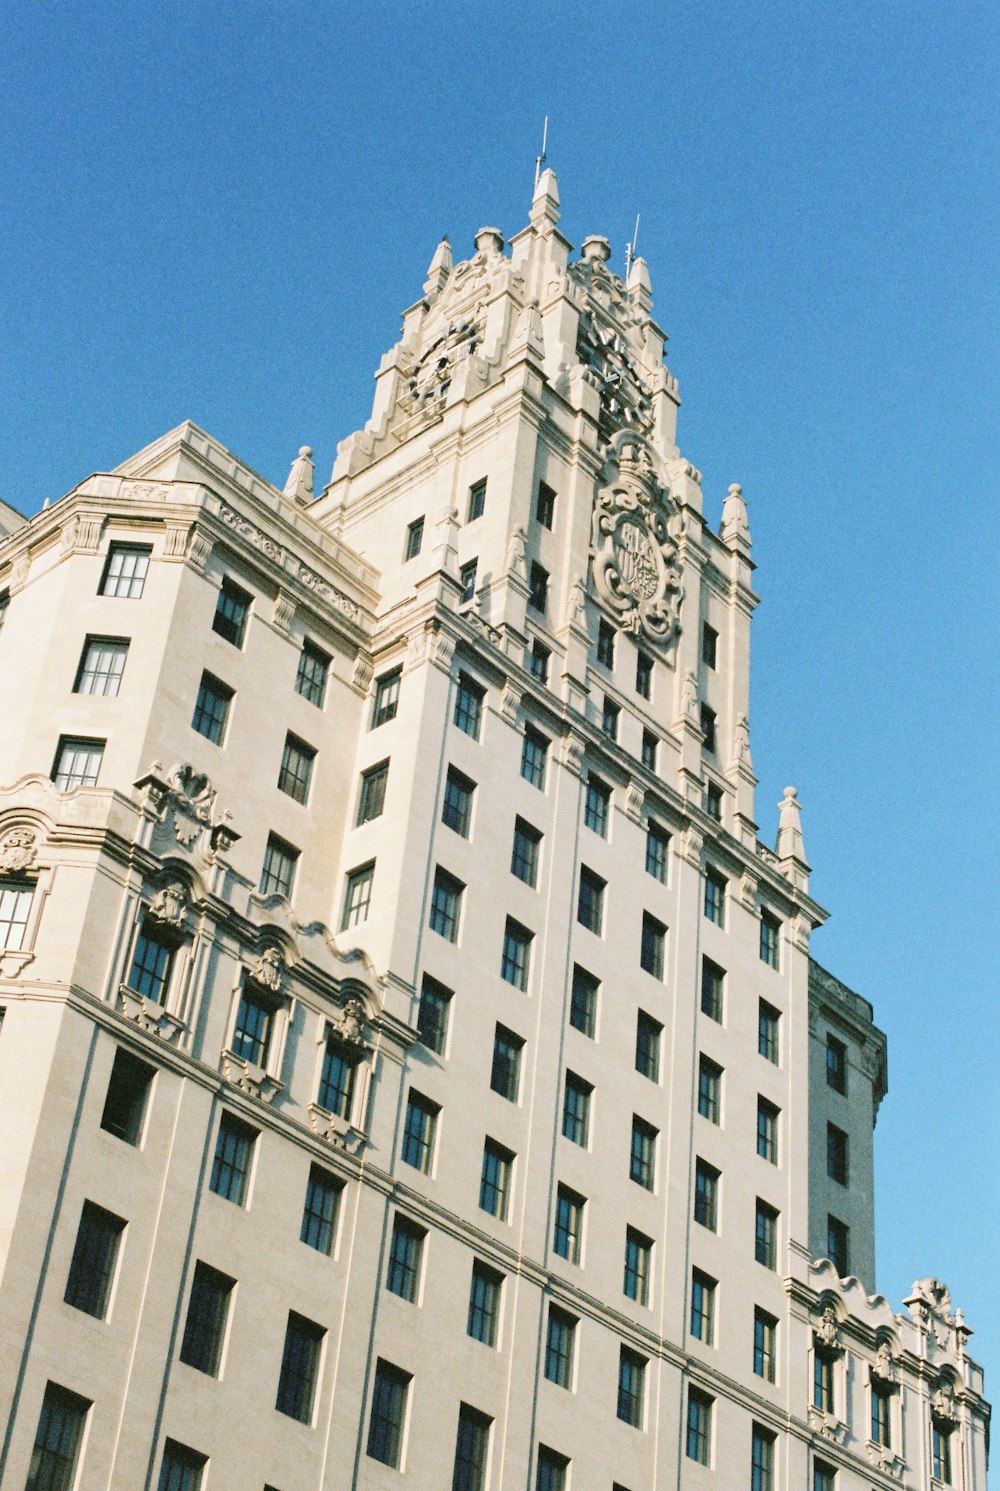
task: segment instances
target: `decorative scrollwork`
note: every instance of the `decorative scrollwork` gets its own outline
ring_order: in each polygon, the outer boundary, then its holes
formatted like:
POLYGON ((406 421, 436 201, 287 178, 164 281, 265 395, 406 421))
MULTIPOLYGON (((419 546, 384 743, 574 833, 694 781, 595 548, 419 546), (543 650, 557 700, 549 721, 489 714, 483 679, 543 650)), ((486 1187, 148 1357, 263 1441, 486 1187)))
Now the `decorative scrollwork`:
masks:
POLYGON ((683 593, 677 547, 670 534, 668 525, 674 510, 668 491, 656 476, 647 443, 634 436, 621 438, 617 458, 612 457, 611 480, 598 492, 592 522, 593 574, 598 594, 616 615, 621 627, 634 635, 643 634, 648 641, 664 646, 674 642, 681 629, 679 616, 683 593))

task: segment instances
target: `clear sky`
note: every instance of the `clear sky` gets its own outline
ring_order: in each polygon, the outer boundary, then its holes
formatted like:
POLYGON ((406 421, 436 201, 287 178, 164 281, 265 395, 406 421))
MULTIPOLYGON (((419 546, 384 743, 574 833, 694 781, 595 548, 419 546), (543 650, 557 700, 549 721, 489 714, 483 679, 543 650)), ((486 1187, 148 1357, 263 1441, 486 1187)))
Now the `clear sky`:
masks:
POLYGON ((890 1042, 890 1092, 877 1125, 879 1285, 897 1307, 918 1275, 944 1278, 977 1333, 970 1344, 1000 1382, 997 1052, 997 487, 1000 8, 973 0, 677 0, 638 7, 605 3, 393 4, 157 0, 157 4, 6 0, 1 31, 0 497, 29 512, 190 417, 279 486, 300 443, 311 443, 325 478, 338 441, 368 417, 372 374, 445 231, 462 257, 485 222, 512 234, 526 223, 543 114, 550 114, 549 162, 559 174, 566 236, 606 233, 619 271, 635 218, 682 395, 681 448, 705 474, 706 509, 716 521, 728 482, 741 480, 748 498, 762 604, 755 621, 753 746, 762 837, 772 843, 782 786, 799 788, 815 895, 834 915, 814 940, 814 956, 872 1001, 890 1042))

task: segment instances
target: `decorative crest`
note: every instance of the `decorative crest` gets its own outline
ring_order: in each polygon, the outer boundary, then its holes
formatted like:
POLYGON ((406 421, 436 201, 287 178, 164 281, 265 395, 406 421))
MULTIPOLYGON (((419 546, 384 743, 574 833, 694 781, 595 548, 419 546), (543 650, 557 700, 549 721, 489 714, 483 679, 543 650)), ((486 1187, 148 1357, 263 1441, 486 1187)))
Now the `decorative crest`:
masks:
POLYGON ((622 629, 663 647, 672 644, 681 631, 679 614, 683 593, 677 550, 667 527, 675 509, 665 486, 659 481, 647 443, 635 435, 619 436, 610 455, 611 481, 598 493, 592 523, 593 575, 598 594, 615 614, 622 629))
POLYGON ((37 836, 33 830, 26 828, 11 829, 0 842, 0 871, 15 874, 24 872, 33 866, 37 857, 37 836))
POLYGON ((187 889, 183 883, 175 880, 167 883, 156 892, 151 901, 148 910, 149 917, 164 926, 176 929, 182 926, 190 903, 187 889))

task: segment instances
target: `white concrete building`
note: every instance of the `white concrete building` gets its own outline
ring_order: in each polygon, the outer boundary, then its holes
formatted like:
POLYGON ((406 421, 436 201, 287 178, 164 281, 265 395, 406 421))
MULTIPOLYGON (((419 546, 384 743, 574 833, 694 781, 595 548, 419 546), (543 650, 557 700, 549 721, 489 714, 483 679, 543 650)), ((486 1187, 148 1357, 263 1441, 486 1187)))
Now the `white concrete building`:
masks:
POLYGON ((560 232, 556 178, 543 173, 523 232, 479 231, 472 259, 455 266, 446 240, 378 373, 372 420, 340 445, 330 484, 314 498, 311 453, 303 448, 281 493, 190 423, 23 523, 0 511, 0 1200, 0 1484, 12 1491, 348 1491, 644 1491, 714 1487, 774 1491, 985 1490, 987 1409, 963 1318, 937 1280, 919 1281, 901 1316, 874 1290, 872 1122, 886 1087, 885 1044, 868 1004, 809 959, 809 938, 826 914, 811 897, 796 794, 786 789, 773 850, 757 840, 748 717, 752 561, 746 502, 732 485, 717 532, 704 513, 700 476, 676 446, 677 383, 665 366, 645 262, 616 278, 604 238, 587 238, 578 257, 560 232))

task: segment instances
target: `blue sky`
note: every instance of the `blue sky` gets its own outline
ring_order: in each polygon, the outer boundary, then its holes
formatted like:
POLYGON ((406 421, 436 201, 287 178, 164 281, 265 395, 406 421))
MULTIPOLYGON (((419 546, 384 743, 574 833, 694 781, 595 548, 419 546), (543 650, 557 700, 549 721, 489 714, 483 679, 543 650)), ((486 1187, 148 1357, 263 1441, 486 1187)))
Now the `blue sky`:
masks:
POLYGON ((975 1329, 972 1352, 1000 1368, 1000 1315, 995 1286, 997 1219, 996 572, 997 269, 1000 10, 975 2, 675 0, 660 6, 286 3, 6 3, 3 30, 0 352, 8 386, 0 405, 0 497, 30 512, 189 416, 279 485, 299 444, 310 443, 325 477, 337 442, 368 415, 373 372, 445 231, 463 256, 483 222, 513 233, 526 221, 543 114, 550 114, 549 162, 559 173, 566 235, 608 234, 618 269, 635 217, 683 399, 679 437, 686 455, 705 472, 706 508, 716 518, 728 482, 741 480, 749 501, 762 604, 755 623, 753 738, 762 836, 772 840, 782 786, 798 786, 815 894, 835 915, 813 942, 817 958, 872 1001, 890 1040, 890 1093, 877 1126, 879 1285, 897 1305, 917 1275, 943 1277, 975 1329))

